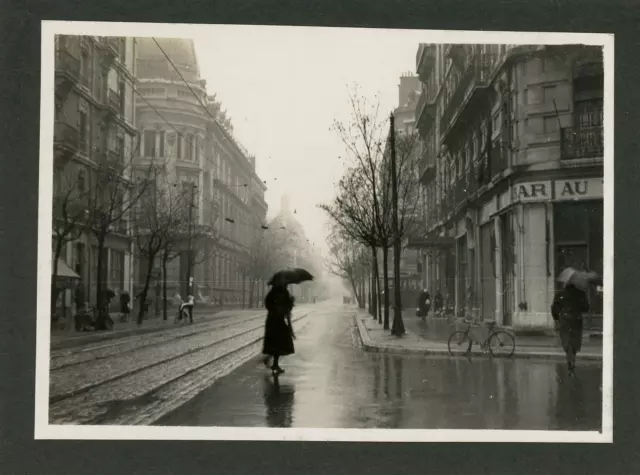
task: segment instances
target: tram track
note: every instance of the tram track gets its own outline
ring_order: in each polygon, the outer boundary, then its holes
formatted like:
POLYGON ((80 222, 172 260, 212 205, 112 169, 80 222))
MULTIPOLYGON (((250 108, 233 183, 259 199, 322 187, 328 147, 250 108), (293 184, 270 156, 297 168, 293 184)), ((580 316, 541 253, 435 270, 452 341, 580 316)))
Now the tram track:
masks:
MULTIPOLYGON (((149 424, 210 385, 217 379, 254 356, 258 353, 263 330, 263 315, 248 317, 239 322, 214 325, 209 328, 189 332, 187 336, 179 336, 165 339, 138 349, 84 362, 89 366, 84 373, 86 377, 79 382, 70 380, 71 387, 64 388, 60 374, 74 369, 78 364, 63 366, 51 373, 49 415, 51 424, 149 424), (162 350, 164 344, 165 351, 156 351, 155 359, 149 354, 149 350, 162 350), (119 360, 121 367, 112 369, 114 360, 119 360)), ((304 313, 294 317, 293 322, 300 322, 316 310, 304 309, 304 313)))

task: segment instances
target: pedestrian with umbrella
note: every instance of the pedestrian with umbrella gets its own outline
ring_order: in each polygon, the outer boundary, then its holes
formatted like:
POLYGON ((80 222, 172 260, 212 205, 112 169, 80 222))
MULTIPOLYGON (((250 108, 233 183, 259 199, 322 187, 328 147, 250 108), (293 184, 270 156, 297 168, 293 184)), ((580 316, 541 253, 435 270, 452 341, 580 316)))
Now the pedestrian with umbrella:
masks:
POLYGON ((279 366, 279 357, 290 355, 295 353, 293 341, 295 337, 291 322, 291 314, 295 301, 294 297, 289 293, 288 284, 298 284, 304 281, 313 280, 313 276, 304 269, 287 269, 277 272, 268 282, 271 288, 265 297, 265 307, 267 311, 263 344, 263 363, 269 368, 269 361, 274 360, 270 368, 275 377, 285 371, 279 366))
POLYGON ((561 272, 557 279, 563 286, 555 295, 551 308, 552 316, 556 324, 566 356, 569 375, 574 375, 576 355, 581 349, 582 345, 583 321, 582 314, 589 311, 589 304, 586 291, 590 283, 597 285, 601 280, 594 272, 579 271, 569 266, 561 272))

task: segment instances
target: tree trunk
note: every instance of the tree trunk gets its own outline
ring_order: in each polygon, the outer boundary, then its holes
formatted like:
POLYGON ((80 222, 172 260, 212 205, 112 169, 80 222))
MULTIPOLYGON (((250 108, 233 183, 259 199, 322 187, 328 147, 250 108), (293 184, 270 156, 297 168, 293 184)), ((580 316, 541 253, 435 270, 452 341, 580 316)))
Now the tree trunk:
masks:
POLYGON ((59 292, 56 286, 56 278, 58 271, 58 261, 61 255, 64 241, 61 239, 57 239, 56 244, 54 255, 52 274, 51 289, 51 317, 52 321, 56 312, 56 305, 59 294, 59 292))
POLYGON ((97 241, 97 265, 96 288, 96 303, 98 315, 96 319, 95 326, 95 330, 105 330, 109 329, 107 322, 109 317, 109 309, 104 307, 106 302, 104 302, 104 285, 102 271, 104 265, 103 258, 103 254, 105 242, 105 235, 99 234, 97 241))
POLYGON ((155 255, 150 255, 148 261, 147 269, 144 286, 142 291, 140 295, 140 304, 138 313, 137 324, 141 325, 143 321, 145 312, 145 308, 153 267, 155 259, 155 255))
POLYGON ((243 273, 242 275, 242 308, 245 309, 246 295, 246 277, 243 273))
POLYGON ((361 295, 359 308, 361 309, 365 309, 366 307, 366 288, 365 290, 366 275, 363 275, 360 282, 360 297, 361 295))
POLYGON ((381 301, 381 288, 379 278, 378 258, 377 253, 377 247, 372 247, 373 262, 374 268, 374 288, 373 292, 374 296, 373 301, 374 314, 374 318, 377 318, 378 322, 382 324, 381 301))
POLYGON ((384 293, 384 315, 383 328, 386 330, 390 329, 389 322, 390 297, 389 293, 388 268, 388 248, 385 244, 382 249, 383 251, 383 263, 384 293))
POLYGON ((162 257, 162 276, 163 284, 162 282, 163 290, 163 320, 167 321, 168 317, 168 311, 167 307, 168 303, 167 294, 167 264, 169 255, 168 251, 164 251, 162 257))

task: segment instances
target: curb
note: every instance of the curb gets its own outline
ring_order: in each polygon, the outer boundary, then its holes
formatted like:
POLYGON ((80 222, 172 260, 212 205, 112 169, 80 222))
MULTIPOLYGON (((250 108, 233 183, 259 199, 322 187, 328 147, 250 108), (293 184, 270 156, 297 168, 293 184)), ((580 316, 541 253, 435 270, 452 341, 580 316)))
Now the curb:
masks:
MULTIPOLYGON (((424 356, 433 355, 455 357, 450 355, 448 349, 421 347, 402 347, 374 342, 370 337, 367 329, 358 315, 354 315, 353 318, 357 327, 361 345, 364 350, 368 352, 403 354, 420 355, 424 356)), ((565 353, 544 351, 537 352, 527 351, 519 351, 516 342, 516 349, 514 354, 510 357, 503 357, 501 358, 522 359, 565 360, 565 353)), ((591 353, 579 353, 579 359, 589 361, 602 361, 602 355, 591 353)), ((480 350, 473 348, 470 356, 487 356, 480 350)))

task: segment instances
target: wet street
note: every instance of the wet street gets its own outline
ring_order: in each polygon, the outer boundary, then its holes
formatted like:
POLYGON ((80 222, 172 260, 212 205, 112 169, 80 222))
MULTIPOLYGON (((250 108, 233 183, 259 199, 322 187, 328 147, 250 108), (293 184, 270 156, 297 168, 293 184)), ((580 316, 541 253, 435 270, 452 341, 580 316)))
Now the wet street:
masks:
POLYGON ((557 430, 599 430, 601 426, 601 363, 578 362, 576 379, 567 378, 564 365, 555 361, 522 359, 457 358, 366 353, 359 348, 352 318, 354 311, 346 308, 327 307, 310 316, 304 327, 297 332, 296 354, 283 359, 282 365, 287 372, 275 380, 255 358, 216 382, 189 402, 158 421, 155 425, 341 428, 482 429, 557 430))

